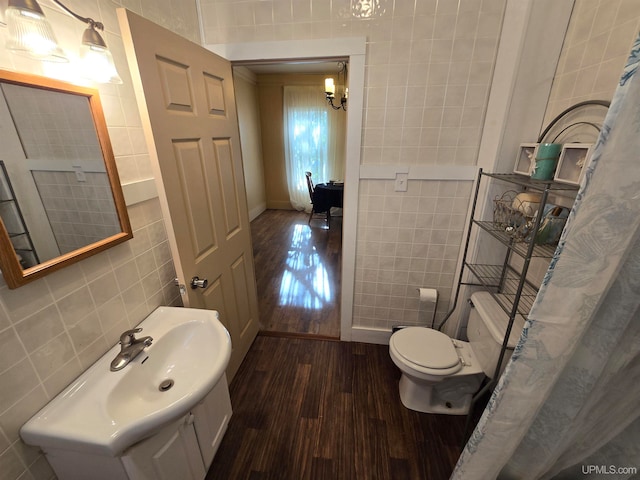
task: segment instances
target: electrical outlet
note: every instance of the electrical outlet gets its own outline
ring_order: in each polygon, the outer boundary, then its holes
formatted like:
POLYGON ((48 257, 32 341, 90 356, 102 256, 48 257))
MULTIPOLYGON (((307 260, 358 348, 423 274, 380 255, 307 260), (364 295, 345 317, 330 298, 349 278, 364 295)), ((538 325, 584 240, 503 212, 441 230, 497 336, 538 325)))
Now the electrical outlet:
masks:
POLYGON ((84 171, 82 171, 82 167, 80 166, 73 165, 73 168, 78 182, 86 182, 86 176, 84 171))
POLYGON ((408 174, 406 173, 398 173, 396 174, 395 185, 395 191, 398 192, 407 192, 408 174))

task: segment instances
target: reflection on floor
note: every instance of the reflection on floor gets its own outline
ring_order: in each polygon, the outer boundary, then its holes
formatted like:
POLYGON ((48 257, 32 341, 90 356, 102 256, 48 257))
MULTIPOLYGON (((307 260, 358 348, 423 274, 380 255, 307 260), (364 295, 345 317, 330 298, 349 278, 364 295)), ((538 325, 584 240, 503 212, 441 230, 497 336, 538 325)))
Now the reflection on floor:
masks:
POLYGON ((285 269, 282 275, 279 297, 279 306, 286 306, 301 307, 307 309, 321 309, 332 301, 332 286, 329 282, 328 274, 321 257, 313 243, 313 232, 309 225, 295 224, 293 230, 289 246, 285 269))
POLYGON ((332 217, 331 229, 327 229, 324 221, 314 219, 309 226, 308 215, 303 212, 284 210, 267 210, 254 220, 251 225, 261 323, 264 331, 303 334, 313 334, 339 338, 340 267, 341 257, 341 217, 332 217))

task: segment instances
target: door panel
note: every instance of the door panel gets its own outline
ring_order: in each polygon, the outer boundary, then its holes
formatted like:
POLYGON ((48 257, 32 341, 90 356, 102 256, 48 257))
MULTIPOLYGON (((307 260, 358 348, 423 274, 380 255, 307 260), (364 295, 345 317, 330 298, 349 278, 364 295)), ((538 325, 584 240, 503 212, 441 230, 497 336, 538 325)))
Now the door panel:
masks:
POLYGON ((185 210, 190 229, 194 255, 197 259, 209 253, 216 248, 215 227, 207 193, 208 184, 215 184, 216 180, 207 182, 206 165, 200 146, 200 142, 193 140, 174 141, 175 160, 180 172, 179 179, 186 205, 185 210))
POLYGON ((242 293, 247 291, 248 284, 247 273, 247 266, 244 254, 234 262, 231 267, 232 271, 234 286, 237 293, 236 299, 240 322, 239 323, 240 330, 243 331, 249 326, 251 315, 249 308, 249 299, 247 295, 242 293))
POLYGON ((185 306, 218 310, 222 321, 229 331, 232 341, 232 357, 226 375, 232 379, 258 331, 258 312, 251 240, 231 69, 229 62, 201 47, 141 17, 123 9, 118 9, 121 30, 151 157, 179 282, 189 285, 191 277, 207 278, 210 282, 208 288, 188 289, 183 298, 185 306))
POLYGON ((218 171, 222 188, 222 199, 224 210, 227 239, 239 230, 240 226, 240 217, 238 195, 236 184, 234 165, 234 160, 232 157, 232 149, 229 139, 218 139, 213 142, 216 155, 218 171))
POLYGON ((162 90, 166 108, 169 111, 185 112, 194 113, 191 84, 188 73, 188 67, 164 58, 157 58, 157 64, 158 70, 161 80, 162 90))
POLYGON ((210 115, 225 115, 225 108, 223 82, 221 78, 206 73, 202 76, 204 77, 205 87, 207 95, 208 105, 208 110, 210 115))

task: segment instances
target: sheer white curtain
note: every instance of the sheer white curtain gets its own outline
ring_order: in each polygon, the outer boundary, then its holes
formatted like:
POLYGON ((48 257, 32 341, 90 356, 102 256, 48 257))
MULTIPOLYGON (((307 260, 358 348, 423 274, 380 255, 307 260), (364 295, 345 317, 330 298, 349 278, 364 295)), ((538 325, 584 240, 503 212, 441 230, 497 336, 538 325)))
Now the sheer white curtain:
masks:
POLYGON ((640 59, 640 38, 635 44, 603 126, 594 154, 557 250, 532 309, 519 343, 452 475, 453 480, 606 478, 613 479, 639 478, 640 472, 640 185, 640 74, 636 74, 640 59))
POLYGON ((344 178, 344 145, 346 112, 332 110, 326 103, 323 85, 317 86, 284 86, 284 112, 285 162, 290 202, 295 209, 309 212, 311 208, 305 175, 305 171, 311 171, 314 184, 331 180, 340 180, 344 178))

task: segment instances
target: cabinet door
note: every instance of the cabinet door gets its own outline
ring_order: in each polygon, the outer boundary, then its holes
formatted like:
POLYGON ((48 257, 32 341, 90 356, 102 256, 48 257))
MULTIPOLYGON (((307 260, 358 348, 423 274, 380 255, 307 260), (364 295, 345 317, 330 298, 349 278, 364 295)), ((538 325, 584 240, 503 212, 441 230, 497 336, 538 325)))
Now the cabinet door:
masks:
POLYGON ((232 411, 227 382, 226 375, 223 376, 216 385, 200 404, 193 409, 195 420, 194 424, 203 459, 205 464, 207 470, 211 464, 215 454, 226 430, 232 411))
POLYGON ((195 432, 192 413, 180 420, 169 425, 153 436, 135 445, 124 453, 122 460, 131 480, 202 480, 206 474, 195 432))

